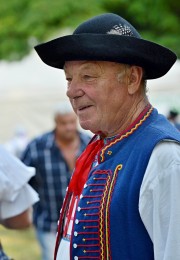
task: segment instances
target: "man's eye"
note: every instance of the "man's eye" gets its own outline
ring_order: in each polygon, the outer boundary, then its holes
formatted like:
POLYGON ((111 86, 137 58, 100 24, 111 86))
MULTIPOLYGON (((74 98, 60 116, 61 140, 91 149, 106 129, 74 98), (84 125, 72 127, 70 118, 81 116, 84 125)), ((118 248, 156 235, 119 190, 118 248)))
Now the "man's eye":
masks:
POLYGON ((68 83, 72 81, 72 78, 66 78, 66 80, 68 83))
POLYGON ((83 75, 83 79, 89 81, 94 80, 96 77, 92 75, 83 75))

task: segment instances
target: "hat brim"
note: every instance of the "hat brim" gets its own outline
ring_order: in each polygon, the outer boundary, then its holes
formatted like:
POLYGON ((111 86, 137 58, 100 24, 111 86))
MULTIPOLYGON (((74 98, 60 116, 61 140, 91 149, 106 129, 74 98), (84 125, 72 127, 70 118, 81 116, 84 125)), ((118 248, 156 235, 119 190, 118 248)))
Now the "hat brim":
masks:
POLYGON ((48 65, 56 68, 63 69, 64 65, 66 61, 80 60, 103 61, 108 61, 121 63, 140 66, 144 68, 146 77, 146 79, 153 79, 161 77, 166 74, 175 62, 177 58, 175 54, 170 50, 162 46, 152 42, 142 39, 128 36, 124 36, 105 34, 87 34, 77 34, 65 36, 56 39, 36 46, 35 49, 38 54, 44 63, 48 65))

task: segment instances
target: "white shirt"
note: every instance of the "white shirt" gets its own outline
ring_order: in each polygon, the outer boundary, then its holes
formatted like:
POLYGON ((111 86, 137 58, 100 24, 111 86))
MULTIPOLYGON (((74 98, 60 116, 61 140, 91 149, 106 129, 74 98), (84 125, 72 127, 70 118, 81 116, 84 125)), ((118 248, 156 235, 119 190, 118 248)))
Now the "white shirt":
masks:
MULTIPOLYGON (((157 145, 153 151, 148 164, 140 190, 139 205, 139 210, 141 218, 154 245, 154 252, 155 260, 180 260, 180 145, 171 141, 165 140, 157 145)), ((69 253, 70 242, 62 239, 59 248, 57 256, 57 260, 70 260, 69 253)))
POLYGON ((23 212, 39 200, 38 195, 27 183, 32 176, 35 175, 35 169, 26 166, 16 158, 8 153, 1 145, 0 147, 0 220, 15 216, 23 212))
POLYGON ((158 144, 155 148, 152 154, 141 186, 139 202, 139 211, 143 222, 149 234, 154 245, 154 252, 155 260, 180 260, 180 144, 165 141, 158 144))

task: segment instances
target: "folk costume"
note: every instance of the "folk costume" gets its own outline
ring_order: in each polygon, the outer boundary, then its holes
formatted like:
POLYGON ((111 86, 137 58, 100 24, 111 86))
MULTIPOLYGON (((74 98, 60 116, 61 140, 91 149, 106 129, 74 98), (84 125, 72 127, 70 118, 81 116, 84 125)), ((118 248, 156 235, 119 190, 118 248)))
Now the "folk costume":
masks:
POLYGON ((138 208, 140 187, 152 152, 156 144, 166 139, 180 141, 179 133, 174 129, 164 117, 158 114, 157 110, 148 106, 128 129, 106 144, 102 147, 102 140, 91 142, 92 147, 91 152, 93 153, 98 145, 98 161, 96 166, 91 168, 87 177, 83 167, 87 167, 85 159, 91 157, 87 151, 89 148, 84 152, 77 162, 75 172, 68 189, 61 215, 59 226, 56 250, 58 250, 60 239, 71 241, 70 246, 70 259, 121 259, 125 260, 129 259, 138 260, 145 259, 150 260, 154 259, 153 244, 141 219, 138 208), (72 223, 68 223, 72 216, 74 210, 75 210, 72 223), (68 232, 69 226, 71 230, 71 238, 68 232), (87 179, 83 179, 86 175, 87 179), (79 171, 76 172, 77 167, 79 171), (82 178, 79 175, 82 174, 82 178))
MULTIPOLYGON (((158 148, 159 144, 166 141, 173 143, 173 147, 178 147, 179 152, 180 134, 172 125, 149 104, 126 130, 110 140, 95 136, 77 161, 73 176, 70 182, 60 215, 55 253, 55 259, 67 260, 71 259, 132 260, 175 259, 179 258, 169 258, 169 251, 164 253, 160 244, 154 244, 156 230, 151 222, 151 211, 149 215, 145 212, 147 202, 143 200, 144 190, 141 188, 147 186, 150 170, 153 164, 151 157, 163 150, 158 148)), ((72 35, 65 36, 37 46, 35 48, 42 61, 48 65, 62 70, 66 61, 80 60, 101 61, 109 61, 139 66, 145 69, 144 79, 154 79, 165 75, 176 61, 176 55, 168 49, 152 42, 142 39, 134 27, 120 16, 113 14, 104 14, 95 17, 81 24, 72 35)), ((154 186, 149 185, 149 200, 151 199, 154 186)), ((176 167, 173 162, 173 172, 177 173, 176 167)), ((149 205, 150 209, 154 205, 149 205)))

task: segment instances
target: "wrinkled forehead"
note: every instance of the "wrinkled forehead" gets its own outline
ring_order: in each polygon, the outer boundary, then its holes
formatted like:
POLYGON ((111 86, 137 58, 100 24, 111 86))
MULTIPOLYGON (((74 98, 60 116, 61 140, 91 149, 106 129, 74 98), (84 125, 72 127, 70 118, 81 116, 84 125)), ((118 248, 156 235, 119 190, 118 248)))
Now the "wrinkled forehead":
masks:
POLYGON ((101 62, 95 61, 66 61, 64 66, 64 70, 66 74, 67 73, 71 71, 78 70, 95 70, 101 68, 102 66, 101 62))
POLYGON ((122 68, 124 68, 125 65, 120 63, 105 61, 66 61, 64 67, 65 74, 66 73, 72 72, 76 70, 85 71, 90 71, 103 72, 107 70, 116 71, 122 68))

